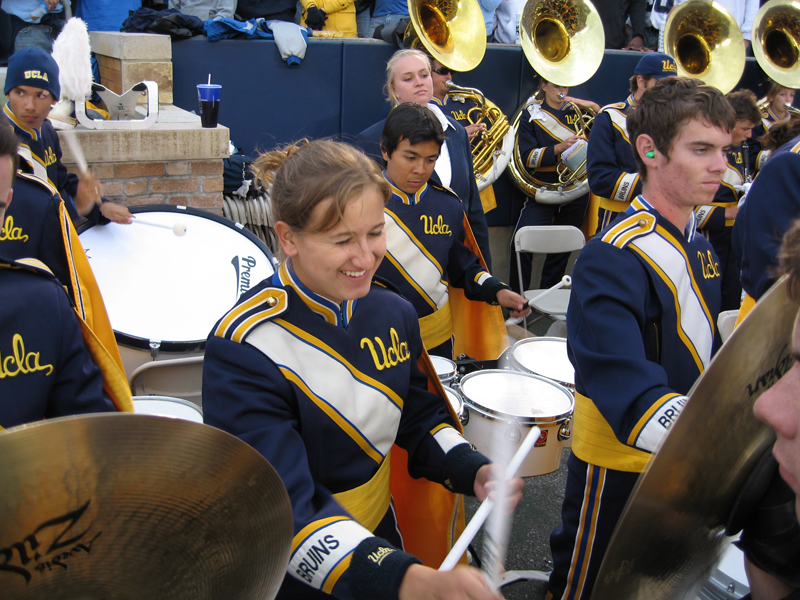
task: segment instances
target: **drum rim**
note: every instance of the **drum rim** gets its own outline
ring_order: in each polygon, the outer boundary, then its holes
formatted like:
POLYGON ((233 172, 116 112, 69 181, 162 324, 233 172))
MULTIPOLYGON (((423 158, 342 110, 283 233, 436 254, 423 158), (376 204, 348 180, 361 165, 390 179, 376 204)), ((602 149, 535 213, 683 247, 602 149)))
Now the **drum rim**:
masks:
POLYGON ((437 373, 438 378, 442 381, 451 381, 457 376, 458 372, 458 364, 454 361, 445 357, 430 355, 431 363, 434 367, 435 371, 437 361, 443 361, 453 368, 446 373, 437 373))
POLYGON ((574 412, 575 404, 574 398, 569 389, 553 380, 535 374, 505 369, 486 369, 470 373, 463 377, 458 390, 464 401, 464 406, 474 410, 483 416, 493 420, 501 420, 509 422, 517 422, 521 424, 539 425, 538 424, 550 425, 561 422, 571 417, 574 412), (541 416, 543 417, 527 416, 521 417, 487 407, 472 400, 464 390, 464 384, 470 379, 480 374, 501 373, 506 375, 530 377, 553 386, 563 393, 569 401, 570 410, 556 415, 541 416))
MULTIPOLYGON (((141 401, 169 401, 167 402, 188 406, 196 410, 202 417, 203 415, 202 407, 201 407, 195 403, 185 399, 176 397, 159 395, 147 395, 143 396, 132 396, 132 402, 141 401)), ((143 414, 142 412, 137 414, 143 414)))
POLYGON ((517 371, 543 377, 555 382, 564 387, 570 390, 575 390, 575 384, 550 377, 549 378, 537 373, 531 371, 517 360, 514 355, 514 350, 519 346, 536 341, 553 341, 562 342, 566 345, 567 339, 553 336, 545 336, 543 337, 535 337, 525 338, 518 341, 511 346, 508 353, 508 358, 511 364, 515 366, 517 371))
MULTIPOLYGON (((274 255, 266 244, 242 224, 212 212, 184 205, 159 204, 145 205, 131 206, 127 208, 131 213, 166 212, 188 214, 214 221, 238 232, 256 245, 267 257, 275 273, 278 271, 274 255)), ((189 340, 160 340, 144 338, 120 331, 113 330, 117 343, 131 348, 150 351, 152 342, 159 342, 159 352, 172 352, 179 353, 199 351, 204 351, 207 339, 189 340)), ((79 235, 97 225, 99 225, 85 220, 76 229, 79 235)))

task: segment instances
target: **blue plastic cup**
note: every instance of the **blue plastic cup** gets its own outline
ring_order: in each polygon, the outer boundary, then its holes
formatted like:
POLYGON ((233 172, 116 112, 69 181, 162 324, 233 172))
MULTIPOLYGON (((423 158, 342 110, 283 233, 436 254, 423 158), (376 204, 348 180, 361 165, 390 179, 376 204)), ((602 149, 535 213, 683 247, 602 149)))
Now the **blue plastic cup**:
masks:
POLYGON ((215 84, 198 84, 197 88, 200 107, 201 125, 205 128, 213 128, 217 126, 218 121, 220 97, 221 97, 221 85, 215 84))

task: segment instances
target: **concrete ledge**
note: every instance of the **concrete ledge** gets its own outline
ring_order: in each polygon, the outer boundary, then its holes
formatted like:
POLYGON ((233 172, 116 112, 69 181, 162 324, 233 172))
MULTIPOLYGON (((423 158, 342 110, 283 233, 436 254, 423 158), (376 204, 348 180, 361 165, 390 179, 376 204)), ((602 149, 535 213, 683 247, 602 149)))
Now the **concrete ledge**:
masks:
POLYGON ((172 50, 171 41, 169 35, 114 32, 90 32, 90 42, 92 50, 95 54, 99 54, 125 60, 172 60, 172 50))
MULTIPOLYGON (((156 123, 147 130, 90 130, 80 126, 74 130, 88 164, 126 162, 188 160, 204 160, 223 159, 229 156, 230 132, 228 128, 220 125, 213 129, 207 129, 192 123, 156 123)), ((62 143, 62 162, 67 165, 76 163, 66 143, 62 143)))

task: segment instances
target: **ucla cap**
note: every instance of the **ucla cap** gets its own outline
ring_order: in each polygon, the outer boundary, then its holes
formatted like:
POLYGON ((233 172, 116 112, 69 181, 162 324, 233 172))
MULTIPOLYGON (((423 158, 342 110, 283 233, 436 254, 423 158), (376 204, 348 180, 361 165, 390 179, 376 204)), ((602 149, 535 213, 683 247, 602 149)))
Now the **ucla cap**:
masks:
POLYGON ((667 77, 677 75, 677 68, 675 60, 669 55, 661 53, 648 53, 639 61, 634 72, 634 75, 650 76, 657 79, 661 79, 667 77))
POLYGON ((48 90, 57 102, 60 97, 59 67, 51 55, 39 48, 30 47, 18 51, 9 58, 4 89, 6 95, 14 88, 18 86, 26 86, 48 90))

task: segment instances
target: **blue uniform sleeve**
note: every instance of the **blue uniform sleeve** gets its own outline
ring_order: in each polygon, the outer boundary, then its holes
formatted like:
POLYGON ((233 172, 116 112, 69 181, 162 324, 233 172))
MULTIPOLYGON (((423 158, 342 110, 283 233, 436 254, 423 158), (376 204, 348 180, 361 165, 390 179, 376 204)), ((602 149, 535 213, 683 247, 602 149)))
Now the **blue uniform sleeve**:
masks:
POLYGON ((576 370, 576 391, 590 398, 612 429, 620 442, 630 445, 629 436, 647 411, 668 396, 677 394, 668 385, 667 373, 662 366, 648 357, 647 327, 649 317, 645 307, 653 305, 648 276, 644 268, 631 253, 598 240, 585 247, 577 261, 573 275, 573 286, 567 315, 569 356, 576 370))
POLYGON ((526 110, 522 116, 519 127, 518 140, 520 155, 529 169, 534 170, 538 168, 554 166, 557 162, 557 158, 555 152, 555 145, 558 143, 550 136, 543 135, 542 137, 550 137, 549 141, 541 140, 538 135, 540 128, 536 126, 534 122, 528 119, 529 114, 526 110), (548 141, 553 143, 548 145, 548 141))
POLYGON ((589 185, 592 192, 600 197, 623 201, 630 201, 641 192, 642 183, 637 173, 631 170, 627 170, 620 162, 617 152, 617 145, 631 153, 630 161, 633 165, 632 150, 629 143, 625 142, 621 132, 617 131, 607 111, 602 111, 595 117, 589 138, 587 153, 587 169, 589 185))

